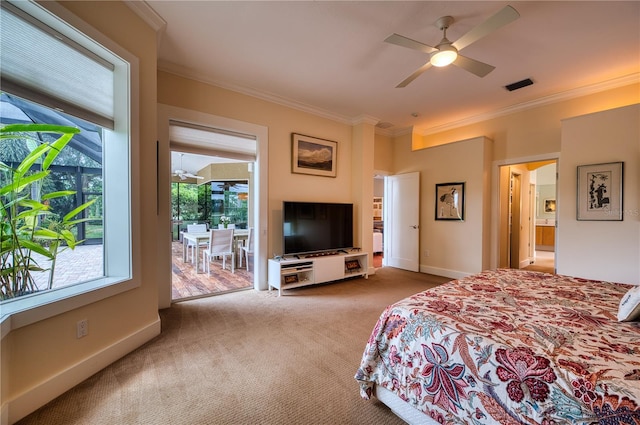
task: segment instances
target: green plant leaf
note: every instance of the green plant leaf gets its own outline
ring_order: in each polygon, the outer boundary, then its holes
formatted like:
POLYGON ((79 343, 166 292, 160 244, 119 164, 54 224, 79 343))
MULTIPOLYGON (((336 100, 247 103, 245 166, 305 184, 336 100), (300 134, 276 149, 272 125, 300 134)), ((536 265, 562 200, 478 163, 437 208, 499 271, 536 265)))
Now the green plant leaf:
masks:
POLYGON ((54 256, 47 250, 41 245, 36 242, 34 242, 30 240, 29 240, 24 239, 20 240, 20 245, 24 248, 25 248, 42 255, 50 259, 52 259, 54 256))
POLYGON ((67 221, 65 222, 65 226, 72 227, 78 224, 85 222, 96 220, 95 218, 79 218, 81 219, 67 221))
POLYGON ((15 192, 17 193, 23 190, 26 186, 44 178, 51 172, 47 171, 41 171, 36 173, 35 173, 15 180, 9 184, 0 188, 0 195, 5 195, 11 192, 15 192))
POLYGON ((70 134, 66 133, 68 134, 64 134, 54 142, 50 144, 51 148, 47 154, 43 163, 43 168, 48 169, 58 155, 62 150, 68 143, 72 138, 74 134, 70 134))
POLYGON ((45 152, 52 148, 47 144, 41 144, 35 149, 29 153, 16 169, 15 172, 16 176, 19 178, 26 174, 29 171, 33 164, 37 162, 45 152))
POLYGON ((65 191, 61 191, 53 192, 46 194, 42 195, 42 200, 46 200, 61 197, 73 195, 77 194, 76 193, 76 191, 67 190, 65 191))
POLYGON ((35 209, 29 209, 31 210, 26 210, 19 213, 16 217, 17 220, 23 220, 27 226, 28 229, 32 229, 35 226, 38 215, 40 216, 41 210, 35 209))
POLYGON ((57 232, 49 229, 41 229, 43 228, 36 230, 33 235, 38 238, 45 239, 60 239, 61 235, 57 232))
MULTIPOLYGON (((8 211, 14 204, 17 205, 23 200, 28 198, 25 196, 20 196, 6 203, 3 208, 0 209, 0 211, 8 211)), ((0 195, 2 195, 1 191, 0 190, 0 195)), ((6 214, 9 215, 11 214, 6 214)))
POLYGON ((46 209, 49 207, 48 206, 38 201, 31 199, 26 198, 18 202, 18 205, 25 207, 27 207, 33 209, 46 209))
MULTIPOLYGON (((0 129, 0 133, 11 133, 34 132, 61 133, 68 133, 77 134, 81 130, 75 127, 58 125, 50 124, 41 124, 29 123, 27 124, 10 124, 0 129)), ((21 135, 17 135, 17 137, 24 137, 21 135)))
POLYGON ((60 232, 63 237, 69 248, 74 249, 77 243, 75 237, 71 231, 65 229, 60 232))
POLYGON ((95 198, 79 206, 67 214, 63 217, 63 222, 66 222, 65 223, 69 221, 78 214, 87 208, 91 205, 96 201, 99 199, 95 198))

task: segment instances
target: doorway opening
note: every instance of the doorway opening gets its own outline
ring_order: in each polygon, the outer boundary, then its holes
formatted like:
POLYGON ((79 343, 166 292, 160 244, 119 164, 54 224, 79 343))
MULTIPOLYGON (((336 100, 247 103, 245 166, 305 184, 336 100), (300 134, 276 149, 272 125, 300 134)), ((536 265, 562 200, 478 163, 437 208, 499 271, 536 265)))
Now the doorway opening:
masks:
POLYGON ((526 162, 500 166, 500 234, 499 267, 516 268, 554 273, 557 256, 555 248, 556 218, 557 160, 544 160, 546 161, 526 162))
POLYGON ((385 185, 384 176, 374 175, 374 182, 373 213, 373 262, 374 268, 379 268, 384 266, 384 210, 383 206, 384 196, 384 187, 385 185))
POLYGON ((255 267, 253 247, 254 211, 253 194, 256 189, 253 176, 255 155, 255 138, 199 127, 196 134, 200 141, 206 139, 206 148, 201 147, 197 149, 185 142, 194 127, 172 122, 171 127, 179 127, 174 133, 180 134, 183 143, 174 143, 175 138, 171 138, 171 213, 171 254, 172 264, 171 285, 173 302, 253 288, 255 267), (228 255, 216 256, 205 255, 213 235, 219 229, 233 229, 233 239, 229 241, 228 255), (226 146, 233 146, 236 152, 228 151, 226 146), (238 153, 238 149, 245 149, 246 153, 238 153))

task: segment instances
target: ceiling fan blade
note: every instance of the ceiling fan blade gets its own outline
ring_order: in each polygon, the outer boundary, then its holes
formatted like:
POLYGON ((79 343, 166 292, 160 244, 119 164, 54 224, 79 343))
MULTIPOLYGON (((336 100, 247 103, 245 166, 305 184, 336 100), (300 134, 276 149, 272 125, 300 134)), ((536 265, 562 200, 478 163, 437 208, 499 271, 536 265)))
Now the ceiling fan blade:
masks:
POLYGON ((397 88, 401 88, 405 87, 432 66, 430 62, 428 62, 418 69, 412 74, 395 87, 397 88))
POLYGON ((512 7, 508 5, 479 25, 472 29, 457 40, 452 44, 456 49, 461 50, 466 47, 505 25, 519 18, 519 13, 512 7))
POLYGON ((187 172, 181 174, 186 178, 195 179, 202 179, 205 178, 196 174, 190 173, 185 173, 187 172))
POLYGON ((483 77, 485 76, 495 69, 495 67, 491 65, 463 56, 459 54, 453 64, 469 72, 474 74, 479 77, 483 77))
POLYGON ((403 36, 395 33, 383 40, 388 43, 415 50, 421 51, 425 53, 431 53, 437 50, 436 48, 430 46, 425 44, 403 36))

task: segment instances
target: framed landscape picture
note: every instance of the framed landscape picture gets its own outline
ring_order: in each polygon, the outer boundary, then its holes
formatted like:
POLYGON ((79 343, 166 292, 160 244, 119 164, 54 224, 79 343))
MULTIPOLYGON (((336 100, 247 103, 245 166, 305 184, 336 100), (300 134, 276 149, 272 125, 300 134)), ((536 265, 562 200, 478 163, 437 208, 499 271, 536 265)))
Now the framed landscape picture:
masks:
POLYGON ((464 212, 465 182, 456 182, 454 183, 448 183, 436 184, 435 213, 435 220, 451 220, 464 221, 464 212))
POLYGON ((616 221, 623 221, 623 162, 613 162, 611 163, 596 164, 577 166, 577 220, 616 221))
POLYGON ((337 157, 337 142, 333 141, 316 138, 294 133, 292 135, 292 172, 296 173, 330 177, 336 177, 337 157))

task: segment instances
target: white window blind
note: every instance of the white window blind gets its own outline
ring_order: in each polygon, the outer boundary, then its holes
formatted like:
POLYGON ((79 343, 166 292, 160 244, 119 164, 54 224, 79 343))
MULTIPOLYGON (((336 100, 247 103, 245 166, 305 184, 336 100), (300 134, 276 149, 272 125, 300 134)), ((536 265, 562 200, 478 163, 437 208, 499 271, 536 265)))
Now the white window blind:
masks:
POLYGON ((170 140, 170 147, 174 150, 179 150, 196 153, 203 152, 213 155, 236 159, 246 161, 256 161, 257 144, 255 136, 205 126, 196 124, 170 120, 169 134, 170 140))
POLYGON ((1 84, 0 89, 43 105, 57 109, 107 128, 114 129, 114 68, 112 64, 7 2, 2 0, 0 12, 0 56, 1 84))

